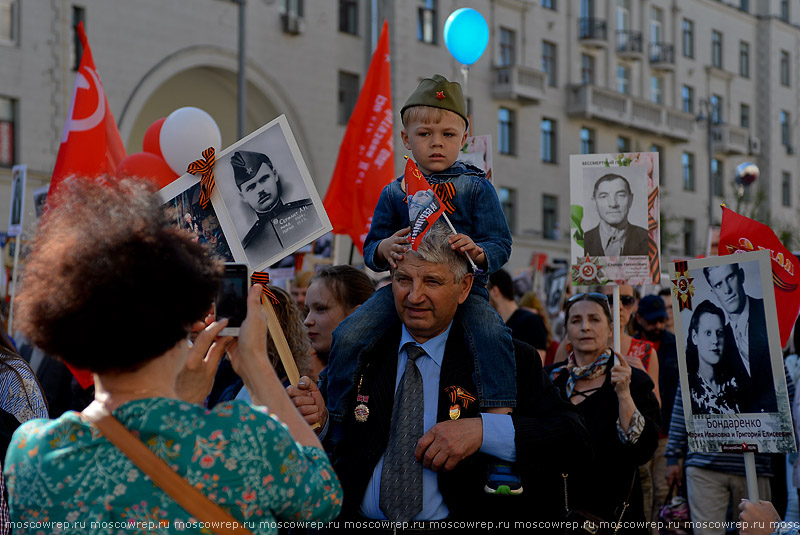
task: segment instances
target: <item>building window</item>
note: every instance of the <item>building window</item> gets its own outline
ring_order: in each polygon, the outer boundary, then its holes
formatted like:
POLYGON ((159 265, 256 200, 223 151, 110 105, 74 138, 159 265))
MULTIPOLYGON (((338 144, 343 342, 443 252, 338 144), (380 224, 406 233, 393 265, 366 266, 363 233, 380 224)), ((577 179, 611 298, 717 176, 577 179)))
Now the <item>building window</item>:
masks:
POLYGON ((782 189, 782 205, 789 207, 791 206, 791 177, 790 173, 784 171, 782 174, 782 179, 781 183, 782 189))
POLYGON ((630 42, 631 38, 629 32, 631 25, 631 19, 630 0, 616 0, 616 19, 617 41, 617 49, 621 51, 628 50, 630 49, 630 42))
POLYGON ((541 124, 541 157, 543 162, 552 163, 556 163, 556 137, 557 133, 556 128, 556 121, 549 119, 542 119, 541 124))
POLYGON ((694 26, 693 21, 687 19, 683 19, 682 24, 682 51, 684 56, 690 58, 694 58, 694 26))
POLYGON ((581 84, 594 84, 595 60, 594 56, 586 54, 581 54, 581 84))
POLYGON ((723 43, 722 42, 723 38, 722 33, 716 30, 712 30, 711 41, 711 60, 712 66, 718 68, 722 69, 723 61, 722 47, 723 43))
MULTIPOLYGON (((17 0, 0 0, 0 43, 9 44, 15 43, 17 39, 17 0)), ((82 10, 84 8, 77 8, 82 10)))
POLYGON ((790 56, 789 52, 785 51, 781 51, 780 56, 780 81, 781 85, 786 86, 790 86, 790 56))
POLYGON ((746 104, 740 104, 740 126, 743 128, 750 128, 750 106, 746 104))
POLYGON ((782 20, 787 21, 789 20, 790 13, 789 12, 789 0, 780 0, 780 8, 779 15, 782 20))
POLYGON ((85 8, 77 6, 72 6, 72 24, 73 44, 71 52, 72 58, 72 70, 76 71, 79 69, 82 58, 83 50, 83 45, 80 39, 77 31, 77 27, 79 23, 83 22, 85 30, 86 22, 85 18, 86 13, 85 8))
POLYGON ((687 191, 695 191, 695 179, 694 158, 694 154, 685 152, 682 155, 682 181, 683 189, 687 191))
POLYGON ((617 152, 622 153, 630 152, 631 147, 630 138, 622 136, 618 136, 617 141, 617 152))
POLYGON ((512 234, 516 234, 516 190, 505 187, 498 187, 498 195, 503 213, 507 221, 507 223, 512 234))
POLYGON ((683 85, 681 91, 682 107, 682 111, 686 113, 694 114, 694 88, 690 86, 683 85))
POLYGON ((663 10, 657 7, 651 7, 650 32, 650 42, 653 44, 657 44, 663 42, 663 10))
POLYGON ((338 124, 347 124, 358 99, 359 91, 359 75, 339 71, 338 76, 338 124))
POLYGON ((692 219, 684 219, 683 230, 684 255, 690 257, 695 257, 695 221, 692 219))
POLYGON ((749 0, 740 0, 739 7, 740 10, 744 12, 749 12, 749 0))
POLYGON ((342 32, 354 35, 358 35, 358 0, 339 0, 339 31, 342 32))
POLYGON ((304 17, 304 0, 282 0, 282 4, 281 6, 283 13, 289 15, 293 15, 297 17, 304 17))
POLYGON ((595 134, 594 130, 589 128, 583 127, 580 132, 580 154, 593 154, 595 151, 595 134))
POLYGON ((16 146, 15 139, 16 105, 16 101, 5 97, 0 97, 0 167, 9 167, 14 166, 16 146))
POLYGON ((542 226, 544 239, 553 240, 559 240, 558 207, 558 197, 551 195, 543 194, 542 199, 542 210, 543 222, 542 226))
POLYGON ((620 65, 617 68, 617 91, 624 94, 630 94, 630 68, 626 66, 620 65))
POLYGON ((790 125, 791 121, 789 112, 782 110, 780 114, 781 143, 787 147, 791 146, 791 136, 790 125))
POLYGON ((723 179, 722 164, 720 160, 714 157, 711 162, 712 181, 713 195, 720 197, 724 196, 723 185, 723 179))
POLYGON ((506 28, 500 28, 499 37, 499 66, 503 66, 505 67, 515 65, 515 50, 516 36, 514 31, 506 28))
POLYGON ((542 0, 542 4, 541 2, 542 7, 548 9, 555 10, 557 9, 557 5, 556 0, 542 0))
POLYGON ((740 40, 739 68, 739 75, 745 78, 749 78, 750 60, 750 50, 749 43, 740 40))
POLYGON ((433 44, 437 42, 436 38, 437 18, 437 0, 419 0, 417 14, 417 36, 418 40, 426 43, 433 44))
POLYGON ((557 49, 556 44, 546 41, 542 41, 542 70, 546 76, 546 84, 552 87, 557 87, 557 49))
POLYGON ((500 107, 498 113, 498 149, 501 154, 511 155, 515 153, 514 116, 514 112, 509 109, 500 107))
POLYGON ((712 95, 710 99, 712 124, 720 124, 723 122, 722 109, 722 103, 723 99, 718 95, 712 95))
POLYGON ((657 104, 663 105, 663 78, 655 75, 651 77, 651 101, 657 104))

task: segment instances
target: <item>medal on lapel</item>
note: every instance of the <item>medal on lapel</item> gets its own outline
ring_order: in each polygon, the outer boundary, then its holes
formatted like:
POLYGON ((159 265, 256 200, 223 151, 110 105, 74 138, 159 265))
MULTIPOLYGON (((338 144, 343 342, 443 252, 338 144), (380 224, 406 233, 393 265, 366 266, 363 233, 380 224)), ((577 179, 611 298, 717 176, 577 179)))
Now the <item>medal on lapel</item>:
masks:
POLYGON ((449 416, 451 420, 457 420, 461 415, 461 408, 467 409, 471 403, 477 399, 464 389, 462 387, 453 385, 445 388, 445 390, 450 398, 451 406, 449 410, 449 416))
POLYGON ((359 380, 359 381, 356 401, 358 402, 354 410, 354 414, 356 421, 360 423, 364 423, 368 420, 369 414, 369 408, 366 404, 369 400, 369 395, 361 395, 360 391, 363 380, 363 374, 359 380))

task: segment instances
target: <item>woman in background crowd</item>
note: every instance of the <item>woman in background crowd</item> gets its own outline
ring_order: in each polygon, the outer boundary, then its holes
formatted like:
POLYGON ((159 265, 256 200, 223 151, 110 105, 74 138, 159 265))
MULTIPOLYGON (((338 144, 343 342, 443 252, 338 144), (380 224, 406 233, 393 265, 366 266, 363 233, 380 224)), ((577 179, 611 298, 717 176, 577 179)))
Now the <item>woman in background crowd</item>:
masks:
POLYGON ((312 279, 307 291, 305 300, 308 311, 305 323, 312 346, 316 353, 314 366, 318 374, 327 364, 332 342, 333 332, 340 323, 370 297, 375 292, 375 284, 364 272, 348 265, 338 265, 324 268, 312 279))
MULTIPOLYGON (((595 460, 583 470, 565 475, 565 487, 570 508, 586 510, 610 522, 620 521, 628 522, 645 521, 645 515, 638 468, 649 460, 657 447, 660 412, 658 403, 653 392, 653 385, 646 373, 629 365, 626 359, 617 357, 609 346, 611 331, 611 314, 606 297, 598 293, 584 293, 573 296, 566 305, 565 318, 569 353, 566 363, 547 367, 554 384, 566 398, 578 407, 593 438, 595 460)), ((622 529, 620 533, 649 533, 647 527, 622 529)))

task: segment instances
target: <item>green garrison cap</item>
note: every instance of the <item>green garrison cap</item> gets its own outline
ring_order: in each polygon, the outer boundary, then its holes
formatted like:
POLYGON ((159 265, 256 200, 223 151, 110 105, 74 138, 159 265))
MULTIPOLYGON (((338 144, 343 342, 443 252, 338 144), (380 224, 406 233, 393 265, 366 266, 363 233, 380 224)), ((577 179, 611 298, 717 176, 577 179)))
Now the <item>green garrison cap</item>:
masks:
POLYGON ((255 177, 263 162, 265 164, 274 171, 271 161, 265 154, 248 151, 237 151, 233 156, 230 162, 233 168, 236 185, 240 188, 242 184, 255 177))
POLYGON ((416 89, 407 100, 400 111, 401 118, 406 109, 416 106, 426 106, 444 109, 454 112, 463 118, 468 125, 466 105, 461 86, 458 82, 451 82, 439 74, 435 74, 430 78, 426 78, 421 81, 416 89))

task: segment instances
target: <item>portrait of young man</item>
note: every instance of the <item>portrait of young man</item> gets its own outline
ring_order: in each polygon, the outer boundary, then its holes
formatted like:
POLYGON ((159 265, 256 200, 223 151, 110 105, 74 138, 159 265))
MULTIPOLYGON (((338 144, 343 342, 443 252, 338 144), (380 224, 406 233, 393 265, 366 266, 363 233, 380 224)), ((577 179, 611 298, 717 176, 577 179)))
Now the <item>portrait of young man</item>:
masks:
POLYGON ((741 413, 777 412, 776 394, 773 377, 766 323, 764 300, 747 294, 744 287, 745 271, 739 263, 703 267, 703 273, 713 295, 725 313, 725 345, 736 350, 731 352, 733 362, 729 363, 739 388, 739 405, 741 413))
POLYGON ((263 259, 271 257, 291 245, 296 243, 312 233, 320 227, 320 222, 310 197, 287 202, 282 199, 282 178, 270 159, 266 154, 250 151, 236 151, 230 159, 234 179, 240 199, 251 208, 258 218, 240 241, 248 257, 263 259))

